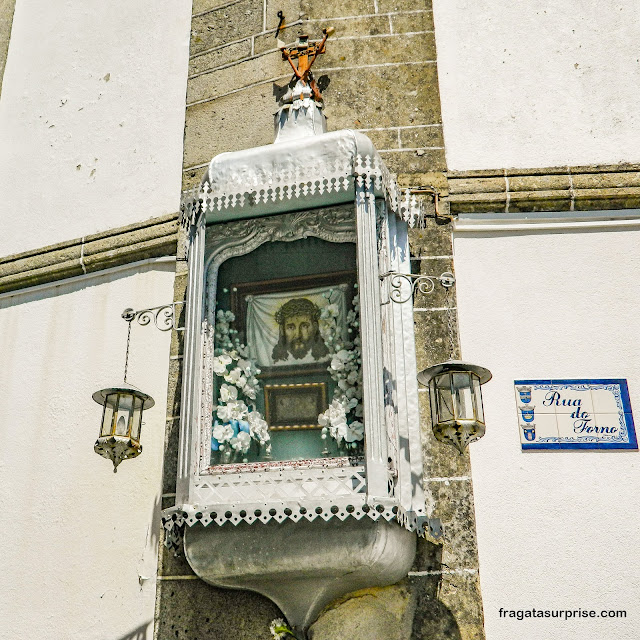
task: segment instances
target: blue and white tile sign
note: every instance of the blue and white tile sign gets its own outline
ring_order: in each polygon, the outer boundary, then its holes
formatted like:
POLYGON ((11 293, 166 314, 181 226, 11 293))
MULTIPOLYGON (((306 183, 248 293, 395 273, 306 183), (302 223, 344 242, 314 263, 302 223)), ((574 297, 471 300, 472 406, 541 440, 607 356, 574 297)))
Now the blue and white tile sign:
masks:
POLYGON ((540 449, 638 449, 626 379, 568 379, 564 380, 518 380, 514 382, 521 445, 523 450, 540 449))

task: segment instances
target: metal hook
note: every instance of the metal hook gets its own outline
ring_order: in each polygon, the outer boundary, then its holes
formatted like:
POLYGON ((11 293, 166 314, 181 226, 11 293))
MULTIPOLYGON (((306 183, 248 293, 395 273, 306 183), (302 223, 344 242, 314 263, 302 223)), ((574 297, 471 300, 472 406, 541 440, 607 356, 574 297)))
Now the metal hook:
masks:
POLYGON ((437 224, 447 224, 453 221, 453 216, 440 214, 439 208, 440 192, 433 186, 427 185, 410 188, 408 193, 413 194, 429 193, 433 196, 434 206, 434 211, 435 215, 433 216, 437 224))
POLYGON ((281 10, 277 12, 277 16, 279 19, 279 23, 277 28, 276 28, 274 36, 277 41, 279 34, 285 21, 285 17, 283 11, 281 10))

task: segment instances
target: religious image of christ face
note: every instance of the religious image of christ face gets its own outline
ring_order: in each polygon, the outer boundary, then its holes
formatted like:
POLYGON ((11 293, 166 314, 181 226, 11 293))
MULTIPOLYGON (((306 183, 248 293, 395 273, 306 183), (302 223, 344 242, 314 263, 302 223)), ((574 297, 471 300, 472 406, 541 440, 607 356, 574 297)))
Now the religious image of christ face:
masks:
POLYGON ((333 305, 331 313, 339 335, 343 340, 347 333, 346 320, 346 284, 339 283, 325 286, 270 292, 262 292, 246 295, 246 316, 245 327, 247 343, 251 356, 260 367, 288 367, 300 365, 311 365, 327 361, 331 357, 322 337, 322 310, 331 303, 333 305))
POLYGON ((320 308, 308 298, 292 298, 282 305, 276 312, 274 316, 279 329, 279 339, 272 352, 273 362, 287 360, 291 357, 295 360, 302 360, 310 353, 314 360, 319 360, 328 354, 328 350, 319 332, 320 308))

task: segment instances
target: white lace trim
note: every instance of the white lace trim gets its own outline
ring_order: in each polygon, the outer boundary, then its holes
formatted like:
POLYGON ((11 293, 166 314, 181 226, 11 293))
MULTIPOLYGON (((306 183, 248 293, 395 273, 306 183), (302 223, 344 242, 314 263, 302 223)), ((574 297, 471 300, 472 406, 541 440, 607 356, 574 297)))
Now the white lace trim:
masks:
POLYGON ((227 210, 241 209, 247 206, 262 206, 284 201, 353 190, 354 184, 371 188, 377 196, 384 197, 390 210, 412 227, 423 225, 425 215, 421 199, 410 193, 409 189, 400 188, 378 153, 372 155, 356 155, 353 159, 336 156, 327 160, 321 168, 303 163, 290 165, 269 175, 259 170, 250 174, 241 171, 224 181, 212 182, 205 178, 201 185, 185 193, 183 198, 181 220, 184 226, 194 225, 200 215, 215 214, 227 210))
POLYGON ((429 522, 424 513, 408 512, 400 506, 368 505, 364 501, 350 500, 322 501, 320 505, 314 502, 314 506, 305 506, 299 502, 261 503, 238 505, 216 504, 212 506, 182 505, 163 510, 162 515, 162 522, 165 534, 165 546, 175 552, 181 551, 183 537, 185 526, 191 527, 197 525, 207 526, 213 523, 222 526, 229 523, 235 525, 244 522, 251 524, 259 522, 265 524, 273 520, 280 523, 286 520, 297 522, 303 519, 310 521, 320 518, 326 521, 334 517, 343 521, 350 517, 359 520, 366 517, 376 521, 382 518, 387 521, 395 520, 400 525, 424 538, 429 522))

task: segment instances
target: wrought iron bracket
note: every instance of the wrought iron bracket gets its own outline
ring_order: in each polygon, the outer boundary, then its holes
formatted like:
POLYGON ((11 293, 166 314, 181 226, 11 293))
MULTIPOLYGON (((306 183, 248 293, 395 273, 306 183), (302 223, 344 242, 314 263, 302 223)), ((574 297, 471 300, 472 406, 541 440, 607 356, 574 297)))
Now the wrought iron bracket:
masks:
POLYGON ((438 276, 418 274, 410 274, 390 271, 380 275, 380 282, 387 281, 390 288, 388 299, 381 304, 387 304, 392 301, 401 304, 411 299, 416 292, 427 295, 431 293, 435 290, 436 282, 446 289, 451 288, 455 282, 455 276, 450 272, 445 272, 438 276), (403 294, 403 284, 405 289, 409 288, 408 293, 403 294))
POLYGON ((176 305, 184 305, 184 302, 178 301, 167 304, 135 311, 131 308, 127 308, 122 312, 121 317, 131 324, 135 320, 139 325, 144 326, 148 325, 153 321, 155 327, 161 331, 167 331, 171 330, 180 331, 184 331, 184 327, 177 326, 177 322, 176 305))

